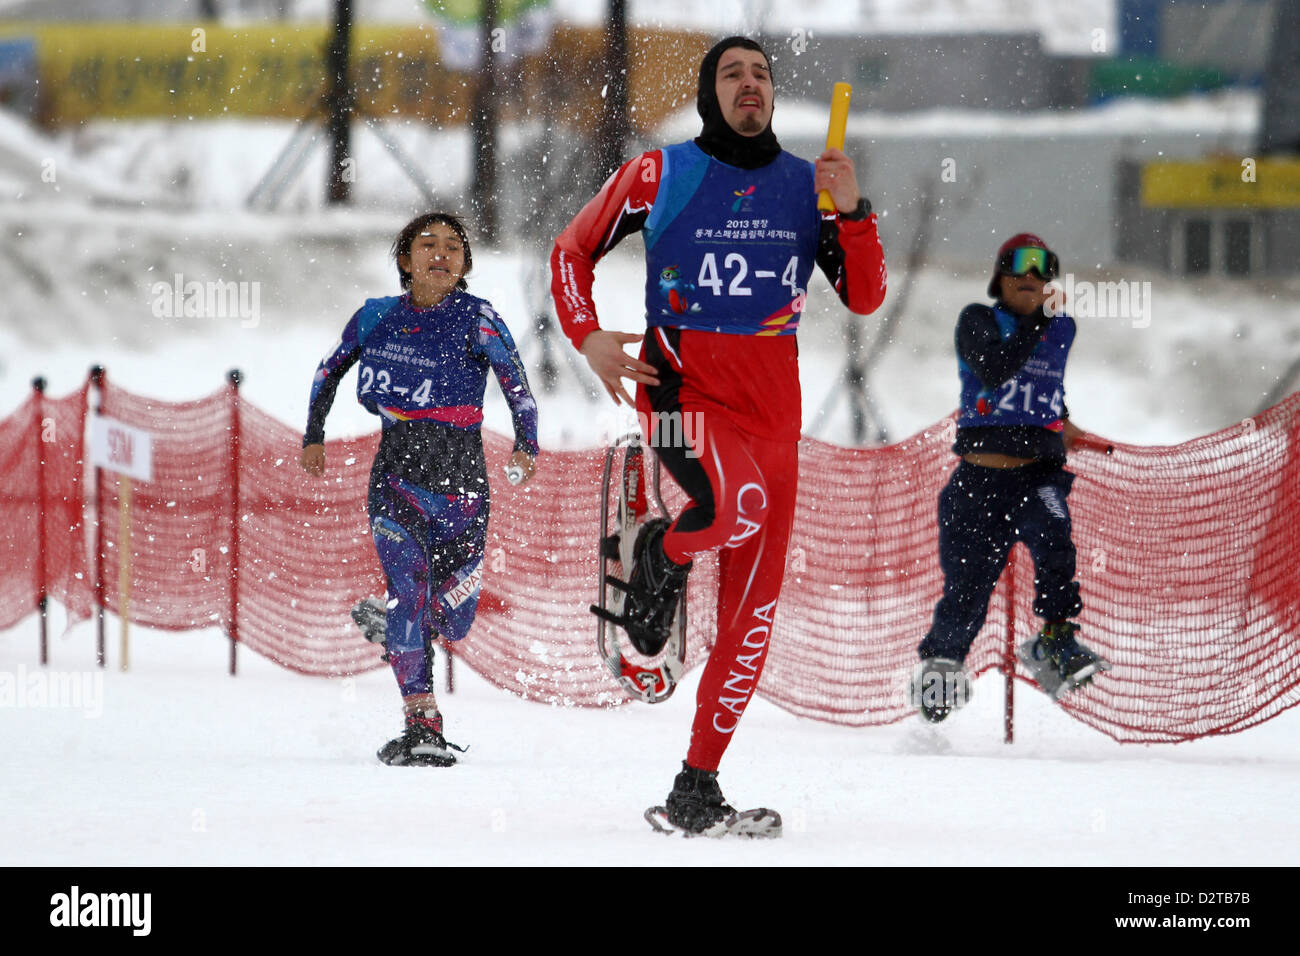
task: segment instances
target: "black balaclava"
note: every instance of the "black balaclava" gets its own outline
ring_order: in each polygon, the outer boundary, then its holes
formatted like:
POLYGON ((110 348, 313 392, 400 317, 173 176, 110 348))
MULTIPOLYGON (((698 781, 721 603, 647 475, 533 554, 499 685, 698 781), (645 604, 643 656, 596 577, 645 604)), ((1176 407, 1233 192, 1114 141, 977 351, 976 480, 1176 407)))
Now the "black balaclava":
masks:
POLYGON ((701 63, 697 96, 697 110, 703 120, 703 130, 694 141, 704 152, 726 164, 746 169, 754 169, 768 164, 780 153, 781 148, 769 124, 762 132, 754 136, 745 136, 732 129, 723 116, 716 94, 717 68, 723 53, 728 49, 739 47, 761 53, 770 65, 770 58, 756 42, 745 37, 733 36, 718 42, 706 55, 701 63))

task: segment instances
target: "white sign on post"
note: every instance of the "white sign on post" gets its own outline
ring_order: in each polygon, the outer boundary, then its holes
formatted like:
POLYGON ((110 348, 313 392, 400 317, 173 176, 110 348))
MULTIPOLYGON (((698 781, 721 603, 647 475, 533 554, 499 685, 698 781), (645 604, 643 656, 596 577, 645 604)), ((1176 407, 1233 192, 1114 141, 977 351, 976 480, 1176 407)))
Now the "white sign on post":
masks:
POLYGON ((131 509, 133 480, 152 482, 152 453, 150 433, 103 416, 94 415, 91 422, 90 436, 92 465, 123 475, 119 482, 119 615, 121 627, 121 671, 128 671, 129 651, 128 625, 130 608, 131 576, 131 509))
POLYGON ((147 482, 152 481, 152 454, 150 433, 104 416, 92 416, 90 437, 92 465, 147 482))

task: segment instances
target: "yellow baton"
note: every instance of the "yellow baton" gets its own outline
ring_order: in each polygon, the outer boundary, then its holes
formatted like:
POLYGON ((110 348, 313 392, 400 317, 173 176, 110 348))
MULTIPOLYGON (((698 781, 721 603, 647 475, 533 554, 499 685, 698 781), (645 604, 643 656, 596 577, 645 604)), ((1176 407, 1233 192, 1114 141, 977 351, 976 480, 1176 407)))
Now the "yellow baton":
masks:
MULTIPOLYGON (((839 82, 834 84, 826 144, 827 148, 843 150, 852 88, 849 83, 839 82)), ((828 191, 821 190, 818 199, 818 210, 835 211, 835 205, 828 191)))

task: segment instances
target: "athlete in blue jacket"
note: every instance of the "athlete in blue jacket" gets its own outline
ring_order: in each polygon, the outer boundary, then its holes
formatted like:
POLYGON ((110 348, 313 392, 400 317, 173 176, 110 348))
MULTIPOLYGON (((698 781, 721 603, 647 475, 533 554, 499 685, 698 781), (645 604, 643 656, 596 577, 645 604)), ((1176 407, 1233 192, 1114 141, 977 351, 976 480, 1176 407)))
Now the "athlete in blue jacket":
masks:
POLYGON ((472 264, 470 244, 458 219, 433 212, 414 219, 400 233, 393 248, 404 295, 368 300, 350 319, 339 342, 320 363, 313 381, 301 464, 317 477, 325 470, 324 423, 342 376, 358 362, 357 401, 382 418, 382 440, 371 471, 368 507, 375 546, 388 581, 386 652, 404 700, 406 731, 379 750, 379 758, 390 765, 453 765, 433 690, 433 644, 438 636, 454 642, 467 635, 477 607, 489 510, 489 490, 480 431, 488 369, 494 371, 512 412, 516 438, 511 466, 530 478, 538 451, 536 406, 511 335, 488 301, 469 295, 464 278, 472 264))
POLYGON ((961 386, 961 404, 954 450, 962 459, 939 498, 939 556, 945 579, 943 596, 936 607, 931 628, 917 650, 922 660, 911 685, 913 701, 928 720, 939 722, 968 699, 970 687, 962 664, 986 618, 989 599, 1016 540, 1024 541, 1034 561, 1036 596, 1033 611, 1046 622, 1039 635, 1022 650, 1044 689, 1058 696, 1086 683, 1107 664, 1073 638, 1078 626, 1071 620, 1082 611, 1066 497, 1075 476, 1064 469, 1067 448, 1082 433, 1068 421, 1063 384, 1066 361, 1077 330, 1073 318, 1044 307, 1050 296, 1045 284, 1059 274, 1058 258, 1039 237, 1024 232, 1002 244, 988 291, 995 305, 971 304, 960 313, 955 336, 961 386))

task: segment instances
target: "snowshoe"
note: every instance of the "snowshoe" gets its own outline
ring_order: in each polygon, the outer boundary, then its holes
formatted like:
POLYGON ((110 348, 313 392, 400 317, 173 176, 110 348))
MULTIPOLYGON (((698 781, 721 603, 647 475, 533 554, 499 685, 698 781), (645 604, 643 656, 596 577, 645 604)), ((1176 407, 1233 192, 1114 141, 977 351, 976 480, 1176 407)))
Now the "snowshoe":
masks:
MULTIPOLYGON (((644 463, 644 450, 636 433, 621 437, 607 452, 603 477, 601 506, 602 522, 598 568, 598 604, 590 606, 597 619, 597 649, 608 670, 628 695, 648 703, 658 703, 670 697, 685 667, 686 600, 684 574, 676 593, 659 601, 645 599, 645 587, 635 585, 638 552, 646 550, 657 527, 661 538, 666 519, 645 520, 649 510, 644 463), (616 500, 611 508, 611 477, 621 452, 622 465, 616 500), (628 645, 650 661, 641 662, 629 656, 628 645), (616 527, 610 530, 611 512, 616 527)), ((651 573, 656 580, 669 576, 662 568, 648 566, 640 574, 651 573)), ((657 462, 654 474, 657 498, 658 473, 657 462)), ((666 510, 659 500, 659 510, 666 515, 666 510)))
POLYGON ((665 806, 648 808, 644 816, 657 832, 678 833, 690 837, 698 836, 719 837, 730 835, 771 838, 780 836, 782 826, 780 814, 766 808, 738 811, 726 803, 717 781, 717 772, 699 770, 683 762, 683 769, 676 777, 665 806))
POLYGON ((645 810, 644 818, 656 832, 667 834, 679 834, 685 837, 702 836, 716 838, 735 836, 754 838, 779 838, 782 834, 782 820, 780 814, 773 810, 761 808, 733 812, 719 823, 702 832, 695 832, 677 827, 670 821, 667 809, 661 805, 645 810))
POLYGON ((386 644, 386 621, 387 607, 385 602, 382 598, 374 597, 368 597, 357 604, 351 611, 351 617, 362 633, 366 640, 382 646, 386 644))
POLYGON ((387 608, 383 598, 369 597, 356 604, 350 613, 354 622, 361 631, 366 640, 379 645, 383 652, 380 659, 384 662, 389 662, 389 657, 386 645, 386 618, 387 608))

